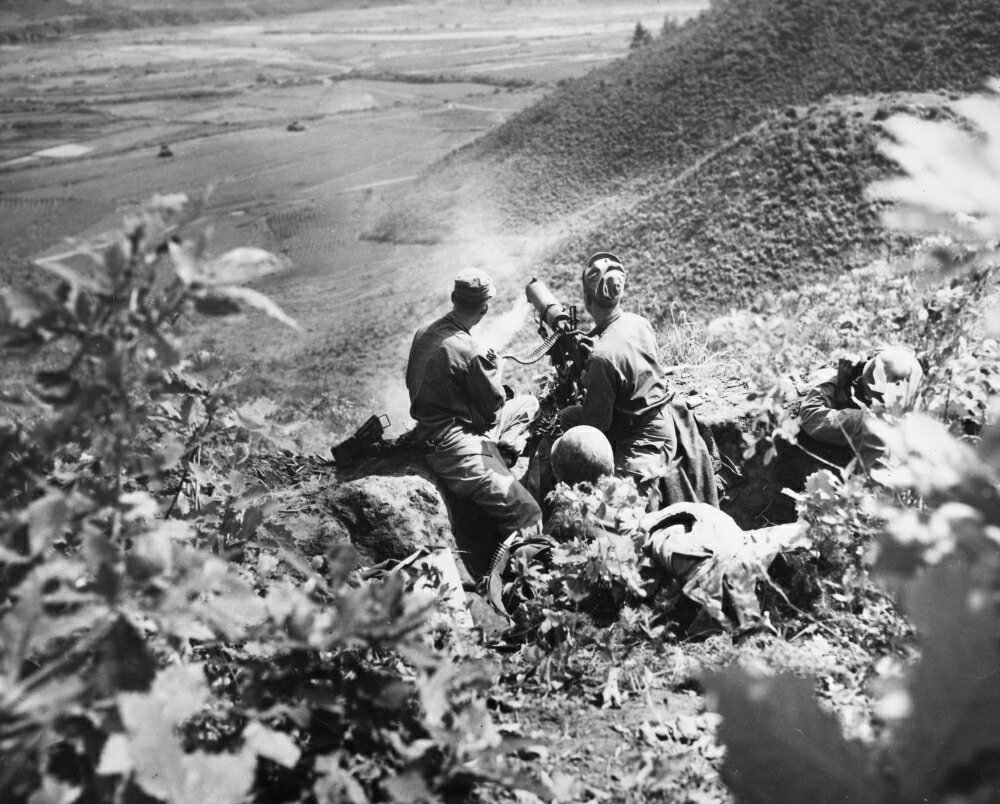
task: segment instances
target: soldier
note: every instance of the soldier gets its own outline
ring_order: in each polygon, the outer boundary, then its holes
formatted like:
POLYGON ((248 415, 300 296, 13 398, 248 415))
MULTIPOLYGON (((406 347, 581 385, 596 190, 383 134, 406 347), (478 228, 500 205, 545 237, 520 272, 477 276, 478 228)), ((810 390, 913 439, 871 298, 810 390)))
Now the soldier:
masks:
POLYGON ((538 503, 511 472, 501 450, 515 457, 523 451, 528 437, 528 427, 538 413, 538 401, 532 396, 513 397, 502 383, 500 361, 492 351, 485 351, 473 338, 469 331, 487 315, 495 289, 489 275, 477 269, 465 269, 455 276, 451 312, 420 329, 413 339, 406 371, 406 383, 411 404, 410 415, 417 421, 413 437, 431 448, 426 460, 443 487, 457 498, 472 501, 498 525, 500 537, 489 544, 476 545, 475 552, 488 559, 497 543, 517 531, 538 531, 542 516, 538 503))
POLYGON ((613 446, 616 474, 632 477, 641 491, 650 495, 650 511, 672 502, 695 501, 719 505, 712 458, 692 416, 684 406, 671 404, 673 393, 668 387, 665 372, 658 359, 655 333, 649 321, 639 315, 623 311, 620 304, 625 294, 626 274, 619 258, 608 252, 600 252, 589 258, 581 276, 586 310, 596 322, 590 335, 597 340, 587 363, 583 384, 585 395, 582 405, 569 406, 560 412, 561 423, 565 429, 586 424, 604 433, 613 446))
POLYGON ((903 346, 891 346, 877 350, 868 360, 851 357, 841 359, 835 372, 831 371, 808 391, 800 406, 799 419, 803 435, 799 437, 800 446, 832 463, 845 465, 857 455, 866 466, 871 466, 883 456, 885 448, 880 439, 871 431, 869 407, 873 401, 883 401, 883 391, 891 387, 897 399, 906 407, 913 404, 924 373, 913 352, 903 346))

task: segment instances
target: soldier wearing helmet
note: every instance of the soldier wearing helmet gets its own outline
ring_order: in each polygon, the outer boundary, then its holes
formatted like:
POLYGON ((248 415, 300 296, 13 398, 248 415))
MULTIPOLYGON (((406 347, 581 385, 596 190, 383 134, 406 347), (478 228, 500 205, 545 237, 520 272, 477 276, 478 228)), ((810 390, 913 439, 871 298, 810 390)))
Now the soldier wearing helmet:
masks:
POLYGON ((622 310, 621 303, 625 295, 626 273, 620 260, 611 252, 599 252, 590 257, 581 275, 585 307, 596 326, 590 334, 596 341, 587 364, 583 382, 584 396, 583 404, 566 407, 559 415, 564 428, 587 424, 605 434, 613 447, 616 474, 632 477, 641 491, 649 494, 651 510, 682 499, 719 504, 712 470, 706 467, 708 448, 690 426, 690 419, 678 422, 665 372, 658 359, 656 337, 650 322, 642 316, 622 310))
POLYGON ((901 346, 890 346, 879 349, 867 359, 847 357, 840 360, 836 372, 830 372, 808 391, 800 406, 799 415, 800 427, 806 438, 800 437, 800 445, 831 462, 842 464, 857 456, 867 465, 875 463, 884 455, 884 444, 871 432, 868 408, 875 401, 885 401, 885 395, 890 394, 906 408, 915 402, 923 371, 913 351, 901 346))
POLYGON ((477 269, 465 269, 455 276, 451 312, 420 329, 413 339, 406 370, 406 383, 411 404, 410 413, 416 424, 412 437, 429 448, 427 463, 445 489, 459 499, 471 500, 497 524, 500 534, 490 543, 476 546, 475 552, 487 561, 496 543, 514 532, 537 529, 542 517, 539 505, 512 473, 500 450, 501 445, 518 455, 527 443, 529 425, 538 413, 538 401, 529 395, 509 398, 502 382, 500 360, 476 342, 469 331, 489 313, 489 302, 497 292, 489 275, 477 269))

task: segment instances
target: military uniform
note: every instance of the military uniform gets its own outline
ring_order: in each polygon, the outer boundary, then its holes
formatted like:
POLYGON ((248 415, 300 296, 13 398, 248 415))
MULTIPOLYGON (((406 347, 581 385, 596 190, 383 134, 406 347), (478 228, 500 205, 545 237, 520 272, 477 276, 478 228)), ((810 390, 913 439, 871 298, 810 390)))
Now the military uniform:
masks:
POLYGON ((604 432, 613 446, 616 475, 632 477, 640 491, 649 495, 649 510, 679 501, 706 502, 718 507, 718 491, 715 478, 715 463, 696 418, 683 406, 672 403, 673 393, 668 389, 665 372, 659 362, 655 334, 649 322, 637 314, 622 312, 619 306, 625 291, 626 276, 620 260, 610 252, 598 252, 589 259, 580 279, 587 308, 600 324, 590 335, 597 340, 587 364, 583 381, 584 403, 564 409, 559 415, 564 428, 587 424, 604 432))
MULTIPOLYGON (((776 438, 774 442, 777 453, 774 470, 776 486, 798 492, 804 488, 808 476, 821 469, 847 466, 858 457, 864 467, 871 468, 885 461, 886 445, 869 425, 872 414, 863 407, 881 396, 883 390, 893 386, 898 399, 907 407, 915 402, 923 373, 913 354, 903 347, 888 347, 865 358, 850 356, 839 359, 837 369, 830 368, 817 375, 800 403, 798 414, 800 429, 794 441, 776 438), (875 365, 882 363, 886 387, 876 391, 875 365)), ((778 496, 768 516, 774 521, 790 521, 797 516, 790 498, 778 496)))
POLYGON ((829 462, 844 466, 859 453, 867 464, 872 464, 884 454, 884 443, 871 432, 867 424, 868 414, 859 403, 869 404, 867 387, 862 379, 866 361, 850 358, 841 359, 836 370, 831 369, 819 375, 802 400, 798 416, 802 433, 799 438, 801 447, 829 462))
POLYGON ((498 447, 498 441, 507 444, 516 452, 521 452, 528 437, 528 427, 538 411, 538 401, 528 395, 507 401, 498 366, 476 343, 456 315, 450 313, 419 330, 413 339, 406 371, 406 383, 411 403, 410 414, 418 422, 413 435, 431 448, 427 463, 445 488, 460 499, 469 499, 486 512, 500 527, 503 537, 514 531, 537 527, 541 520, 540 506, 511 472, 498 447))
POLYGON ((569 427, 582 424, 594 427, 606 434, 614 450, 616 474, 633 477, 638 483, 673 459, 676 452, 676 436, 674 424, 666 407, 671 395, 668 390, 665 375, 657 359, 655 335, 649 322, 637 314, 621 312, 592 334, 597 340, 587 365, 584 381, 585 396, 583 404, 564 410, 561 417, 564 426, 569 427))

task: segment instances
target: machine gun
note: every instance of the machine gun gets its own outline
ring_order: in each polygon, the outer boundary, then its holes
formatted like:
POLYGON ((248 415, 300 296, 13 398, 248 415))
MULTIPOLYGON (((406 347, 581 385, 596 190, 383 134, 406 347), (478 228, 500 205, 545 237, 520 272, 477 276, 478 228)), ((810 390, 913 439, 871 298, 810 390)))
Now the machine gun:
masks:
POLYGON ((528 354, 520 357, 508 354, 503 357, 524 365, 536 363, 548 354, 555 372, 554 381, 541 401, 543 410, 542 418, 546 418, 546 409, 551 408, 550 416, 562 408, 582 401, 581 377, 592 348, 592 340, 579 330, 576 306, 564 307, 542 281, 535 278, 526 287, 526 297, 537 312, 539 324, 538 331, 543 342, 528 354))

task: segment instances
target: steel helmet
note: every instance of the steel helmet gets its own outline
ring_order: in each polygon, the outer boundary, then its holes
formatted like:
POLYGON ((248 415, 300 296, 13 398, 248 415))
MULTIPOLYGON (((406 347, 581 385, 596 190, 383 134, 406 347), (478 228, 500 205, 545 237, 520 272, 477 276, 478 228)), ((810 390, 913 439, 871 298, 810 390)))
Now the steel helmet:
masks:
POLYGON ((614 474, 614 456, 612 447, 606 436, 594 426, 581 425, 571 428, 553 444, 551 455, 551 464, 557 480, 572 485, 581 482, 596 482, 601 476, 614 474))

